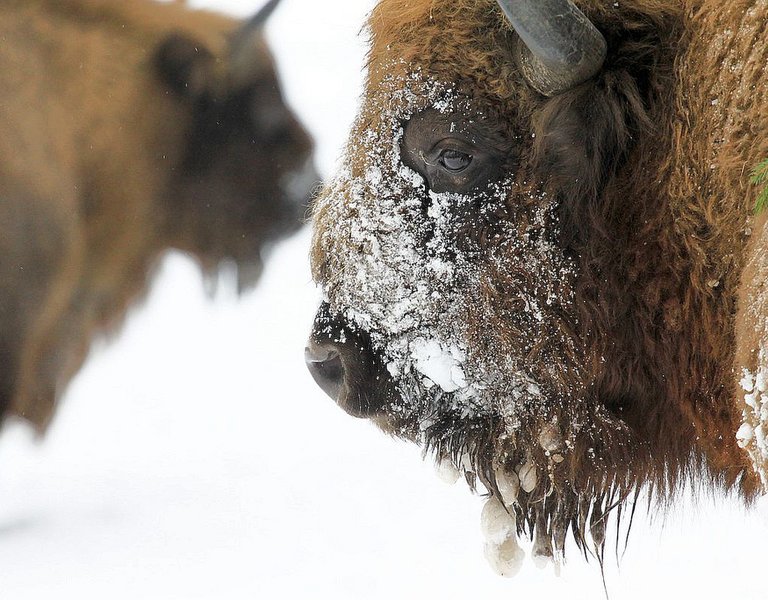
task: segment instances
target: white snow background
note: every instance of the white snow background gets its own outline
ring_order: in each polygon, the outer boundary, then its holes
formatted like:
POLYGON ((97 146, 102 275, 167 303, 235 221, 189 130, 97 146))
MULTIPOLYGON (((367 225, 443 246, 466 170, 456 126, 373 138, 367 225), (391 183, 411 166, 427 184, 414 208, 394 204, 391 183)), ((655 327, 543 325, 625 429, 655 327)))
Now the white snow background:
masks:
MULTIPOLYGON (((307 230, 277 248, 256 291, 238 300, 231 287, 223 284, 214 302, 206 298, 198 272, 189 260, 178 254, 167 257, 144 307, 134 310, 115 343, 97 342, 84 369, 75 379, 47 437, 39 444, 25 426, 7 425, 0 440, 0 599, 235 599, 276 598, 391 599, 545 598, 598 599, 604 595, 597 562, 586 565, 574 549, 560 577, 527 563, 515 579, 497 578, 484 561, 479 523, 482 499, 471 495, 463 483, 447 487, 421 459, 418 449, 385 437, 370 424, 347 416, 314 385, 303 364, 303 350, 318 298, 308 270, 307 230)), ((644 508, 638 511, 628 550, 617 568, 613 551, 607 551, 606 576, 611 599, 766 599, 766 509, 745 512, 733 499, 688 501, 668 517, 649 524, 644 508)), ((317 138, 317 161, 324 175, 330 175, 357 106, 364 61, 364 44, 358 33, 371 0, 285 0, 268 26, 289 99, 317 138)), ((246 14, 256 2, 199 0, 195 3, 246 14)))

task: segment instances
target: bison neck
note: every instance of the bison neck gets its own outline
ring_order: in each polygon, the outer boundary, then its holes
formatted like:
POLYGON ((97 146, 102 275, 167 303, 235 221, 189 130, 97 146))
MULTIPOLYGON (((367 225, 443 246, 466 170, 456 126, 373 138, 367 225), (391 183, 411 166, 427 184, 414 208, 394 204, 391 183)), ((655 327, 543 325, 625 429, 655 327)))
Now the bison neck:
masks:
POLYGON ((586 275, 579 289, 585 332, 601 362, 594 391, 599 401, 635 434, 639 454, 647 461, 662 489, 695 473, 709 475, 713 482, 729 488, 738 484, 744 494, 752 495, 759 486, 745 453, 736 444, 736 434, 742 419, 733 367, 738 290, 751 230, 753 196, 744 173, 764 157, 744 133, 759 124, 766 131, 766 110, 759 114, 748 108, 767 105, 765 97, 755 105, 755 88, 749 84, 768 61, 768 49, 758 41, 753 44, 721 24, 733 21, 732 11, 739 10, 747 33, 759 34, 758 18, 743 7, 711 3, 711 9, 690 15, 685 28, 698 33, 686 35, 673 73, 676 86, 662 105, 676 108, 654 116, 662 126, 657 134, 637 144, 620 176, 605 189, 599 223, 591 230, 606 232, 581 241, 582 269, 586 275))

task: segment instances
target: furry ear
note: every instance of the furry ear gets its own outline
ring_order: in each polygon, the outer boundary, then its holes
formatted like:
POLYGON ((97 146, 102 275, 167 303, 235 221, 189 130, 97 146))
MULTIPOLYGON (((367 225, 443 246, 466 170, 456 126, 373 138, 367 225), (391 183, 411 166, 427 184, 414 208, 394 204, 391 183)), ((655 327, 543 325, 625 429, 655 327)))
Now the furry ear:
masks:
POLYGON ((532 116, 534 139, 534 165, 549 185, 550 190, 561 197, 565 217, 584 211, 600 214, 608 208, 602 202, 604 191, 635 145, 653 135, 658 126, 652 116, 671 87, 674 66, 670 59, 680 38, 679 28, 682 16, 676 9, 652 16, 627 9, 620 12, 604 7, 590 17, 598 25, 608 44, 608 54, 602 70, 591 80, 557 96, 544 100, 532 116))
POLYGON ((568 201, 582 202, 597 198, 606 183, 627 154, 636 135, 643 129, 652 127, 635 80, 625 71, 605 72, 597 79, 548 100, 534 117, 533 125, 535 134, 534 156, 539 172, 543 173, 550 185, 568 201))
POLYGON ((213 54, 202 44, 193 39, 180 34, 171 34, 158 47, 155 53, 155 65, 160 78, 172 91, 180 96, 190 98, 197 98, 211 87, 215 61, 213 54))

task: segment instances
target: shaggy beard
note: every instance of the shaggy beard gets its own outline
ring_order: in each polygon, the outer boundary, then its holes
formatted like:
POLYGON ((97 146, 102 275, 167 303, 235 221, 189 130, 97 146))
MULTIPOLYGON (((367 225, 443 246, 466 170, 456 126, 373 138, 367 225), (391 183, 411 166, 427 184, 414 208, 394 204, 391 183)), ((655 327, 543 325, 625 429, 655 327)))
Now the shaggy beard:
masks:
MULTIPOLYGON (((402 397, 388 408, 386 418, 373 419, 384 432, 421 446, 425 458, 431 458, 444 471, 446 464, 464 478, 472 491, 497 499, 514 520, 517 536, 529 538, 533 543, 533 558, 560 561, 565 558, 568 534, 585 558, 595 557, 602 566, 607 540, 609 521, 614 519, 617 550, 622 534, 628 536, 639 491, 635 477, 614 461, 603 461, 601 454, 619 447, 626 448, 629 435, 622 423, 603 414, 582 414, 577 418, 583 425, 564 440, 552 426, 552 420, 543 420, 537 415, 517 415, 515 427, 510 428, 508 419, 499 413, 481 409, 469 412, 450 395, 438 390, 424 394, 420 381, 410 379, 397 382, 402 397), (514 496, 509 496, 510 481, 515 489, 514 496), (628 517, 626 506, 629 500, 631 507, 628 517)), ((572 428, 573 423, 562 423, 563 429, 572 428)), ((548 404, 564 404, 552 399, 548 404)), ((624 456, 620 450, 615 457, 624 456)))

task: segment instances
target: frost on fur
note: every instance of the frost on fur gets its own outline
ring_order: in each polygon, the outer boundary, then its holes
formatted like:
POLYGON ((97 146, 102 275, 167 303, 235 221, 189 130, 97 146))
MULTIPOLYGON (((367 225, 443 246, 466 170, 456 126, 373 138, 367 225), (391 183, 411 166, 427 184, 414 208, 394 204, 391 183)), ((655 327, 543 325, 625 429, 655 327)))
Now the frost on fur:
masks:
POLYGON ((740 384, 744 394, 743 422, 736 434, 737 443, 742 448, 746 449, 761 480, 764 489, 768 490, 768 365, 765 350, 761 349, 759 353, 757 370, 754 374, 744 368, 740 384))

